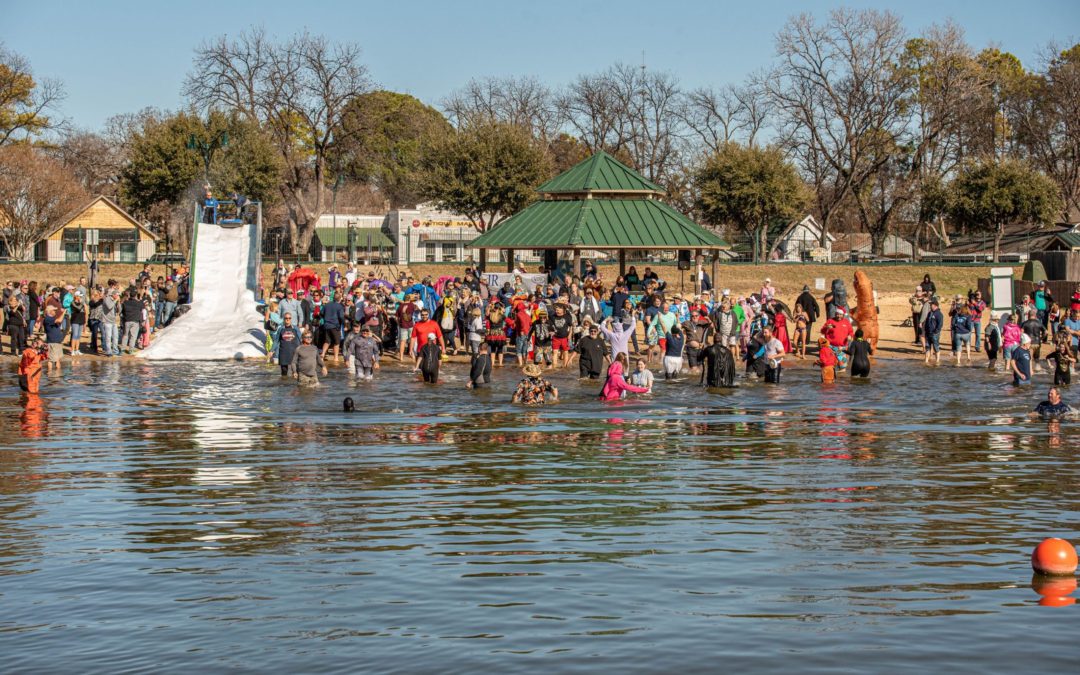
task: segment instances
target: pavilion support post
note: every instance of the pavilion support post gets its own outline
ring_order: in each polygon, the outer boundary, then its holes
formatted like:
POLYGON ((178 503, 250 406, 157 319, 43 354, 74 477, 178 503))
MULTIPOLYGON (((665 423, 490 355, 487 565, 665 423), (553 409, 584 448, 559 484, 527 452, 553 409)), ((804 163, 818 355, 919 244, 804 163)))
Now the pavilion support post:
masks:
POLYGON ((701 290, 700 279, 701 281, 701 272, 703 268, 703 262, 701 249, 695 249, 694 254, 693 292, 696 295, 700 294, 701 290))
POLYGON ((619 276, 625 276, 626 272, 626 249, 618 249, 619 269, 619 276))
POLYGON ((506 249, 507 261, 507 266, 506 271, 511 274, 514 270, 514 249, 506 249))
MULTIPOLYGON (((718 255, 719 251, 715 249, 712 251, 711 280, 713 288, 716 289, 718 284, 718 255)), ((715 289, 713 293, 714 300, 716 296, 715 289)))
POLYGON ((572 267, 571 278, 576 277, 580 277, 581 273, 581 253, 579 249, 574 249, 572 252, 572 267))
POLYGON ((479 271, 482 273, 486 272, 487 256, 487 249, 479 249, 479 271))

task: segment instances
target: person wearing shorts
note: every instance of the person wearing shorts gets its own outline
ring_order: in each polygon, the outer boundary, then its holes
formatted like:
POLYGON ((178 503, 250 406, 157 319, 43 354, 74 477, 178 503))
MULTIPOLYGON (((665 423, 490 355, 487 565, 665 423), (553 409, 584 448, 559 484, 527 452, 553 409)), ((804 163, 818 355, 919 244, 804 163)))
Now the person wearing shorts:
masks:
POLYGON ((554 315, 550 320, 553 333, 551 341, 551 347, 553 354, 553 367, 558 368, 569 363, 571 351, 570 337, 574 327, 574 320, 563 305, 557 303, 554 310, 554 315))
POLYGON ((43 326, 46 336, 48 360, 46 372, 51 373, 54 368, 59 372, 63 351, 63 345, 64 331, 61 322, 57 320, 57 316, 63 316, 63 312, 58 312, 54 306, 47 306, 43 326))

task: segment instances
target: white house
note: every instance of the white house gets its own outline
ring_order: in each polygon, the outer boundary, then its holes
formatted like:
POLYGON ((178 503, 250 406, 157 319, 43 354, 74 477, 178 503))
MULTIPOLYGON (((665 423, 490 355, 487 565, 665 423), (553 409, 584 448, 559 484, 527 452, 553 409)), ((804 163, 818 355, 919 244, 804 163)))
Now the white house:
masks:
POLYGON ((806 215, 803 219, 790 222, 774 233, 770 232, 770 239, 773 243, 768 256, 768 260, 795 261, 812 261, 828 262, 832 254, 832 247, 835 237, 831 234, 827 234, 825 246, 820 246, 821 228, 812 215, 806 215))

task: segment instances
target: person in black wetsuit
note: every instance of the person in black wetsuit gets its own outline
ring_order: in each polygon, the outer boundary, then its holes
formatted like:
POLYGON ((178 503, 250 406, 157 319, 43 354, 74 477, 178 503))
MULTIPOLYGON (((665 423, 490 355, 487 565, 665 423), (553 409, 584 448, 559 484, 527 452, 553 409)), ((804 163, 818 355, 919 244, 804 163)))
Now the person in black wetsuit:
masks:
POLYGON ((735 362, 731 351, 721 343, 714 341, 700 353, 705 366, 702 371, 702 383, 709 387, 734 387, 735 371, 735 362))
POLYGON ((414 371, 418 370, 422 373, 424 382, 434 384, 438 382, 440 362, 442 354, 437 341, 435 332, 427 334, 427 341, 420 349, 416 361, 416 367, 414 371))
POLYGON ((871 344, 863 338, 863 330, 856 330, 853 342, 848 345, 846 352, 850 358, 850 372, 852 377, 869 377, 870 371, 870 356, 873 352, 871 344))
POLYGON ((467 388, 478 388, 483 384, 490 384, 491 380, 492 362, 489 345, 485 342, 481 342, 479 346, 478 351, 472 355, 470 369, 469 381, 466 385, 467 388))

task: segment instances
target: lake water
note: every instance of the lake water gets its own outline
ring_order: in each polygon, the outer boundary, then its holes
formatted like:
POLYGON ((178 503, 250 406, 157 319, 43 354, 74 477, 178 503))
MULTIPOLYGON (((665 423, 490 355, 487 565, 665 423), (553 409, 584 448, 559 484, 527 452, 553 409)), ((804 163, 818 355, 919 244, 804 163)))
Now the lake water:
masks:
POLYGON ((1076 670, 1078 607, 1040 607, 1029 565, 1030 550, 1045 535, 1080 539, 1080 429, 1074 421, 1051 425, 1025 416, 1045 390, 1016 392, 979 368, 959 369, 880 361, 869 384, 843 381, 823 389, 812 370, 788 370, 782 387, 753 384, 729 393, 707 393, 690 382, 659 383, 650 399, 601 405, 593 397, 600 385, 558 377, 564 401, 539 410, 507 405, 517 371, 498 371, 491 390, 467 393, 461 366, 445 368, 443 384, 426 387, 390 366, 371 384, 352 385, 338 368, 319 391, 299 391, 263 364, 82 363, 42 389, 44 404, 24 410, 10 386, 0 400, 9 412, 0 421, 0 642, 4 672, 532 672, 872 671, 1069 672, 1076 670), (352 395, 364 412, 338 413, 344 395, 352 395))

